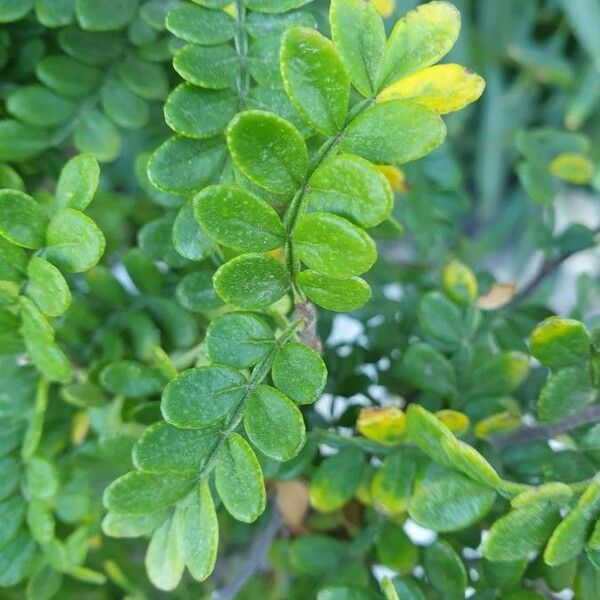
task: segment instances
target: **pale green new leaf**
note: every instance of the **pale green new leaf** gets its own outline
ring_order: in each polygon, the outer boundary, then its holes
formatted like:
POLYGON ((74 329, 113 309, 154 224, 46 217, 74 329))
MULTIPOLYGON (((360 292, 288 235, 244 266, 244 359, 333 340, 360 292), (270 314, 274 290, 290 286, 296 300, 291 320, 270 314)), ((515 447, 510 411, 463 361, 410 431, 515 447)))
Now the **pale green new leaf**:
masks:
POLYGON ((179 529, 175 515, 157 528, 153 534, 145 556, 145 564, 149 579, 159 590, 170 591, 176 588, 183 574, 185 565, 178 535, 179 529))

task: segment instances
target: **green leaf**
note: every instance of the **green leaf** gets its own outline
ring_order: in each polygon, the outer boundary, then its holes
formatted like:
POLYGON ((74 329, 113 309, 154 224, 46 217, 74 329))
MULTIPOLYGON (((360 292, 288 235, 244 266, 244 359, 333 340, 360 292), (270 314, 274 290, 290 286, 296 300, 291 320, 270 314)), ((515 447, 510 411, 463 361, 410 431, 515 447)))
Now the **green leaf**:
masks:
POLYGON ((263 252, 284 246, 286 239, 286 231, 278 215, 267 202, 238 187, 221 185, 207 187, 194 198, 194 216, 211 237, 224 246, 243 252, 263 252))
POLYGON ((540 549, 544 544, 560 520, 558 509, 555 505, 549 502, 540 502, 512 510, 506 515, 497 520, 492 526, 482 546, 483 557, 493 561, 516 560, 527 557, 529 553, 540 549))
POLYGON ((407 455, 403 452, 394 452, 385 458, 382 466, 375 472, 371 484, 371 492, 374 505, 380 507, 387 513, 392 515, 402 513, 406 510, 411 495, 416 472, 416 464, 412 455, 407 455))
POLYGON ((32 8, 34 4, 34 0, 2 0, 0 3, 0 23, 8 23, 19 20, 27 14, 32 8))
POLYGON ((376 91, 383 63, 386 40, 383 21, 374 4, 360 0, 333 0, 330 9, 330 20, 332 35, 335 45, 350 74, 353 84, 363 96, 372 96, 376 91))
POLYGON ((223 11, 212 10, 189 4, 182 4, 169 11, 166 20, 166 26, 169 31, 178 37, 188 42, 203 45, 215 45, 227 42, 233 38, 236 30, 236 20, 223 11))
POLYGON ((66 25, 72 22, 75 4, 75 0, 36 0, 35 6, 36 16, 40 23, 46 27, 58 27, 66 25))
POLYGON ((456 375, 449 361, 440 353, 431 346, 424 343, 416 343, 408 346, 404 355, 404 369, 410 382, 421 389, 445 396, 456 394, 456 375))
POLYGON ((171 591, 175 589, 181 580, 185 566, 183 555, 178 536, 179 529, 176 518, 171 517, 155 530, 150 541, 145 558, 145 564, 149 579, 158 589, 165 591, 171 591))
POLYGON ((125 129, 140 129, 148 123, 150 116, 150 108, 148 102, 135 94, 120 81, 113 77, 108 79, 103 85, 100 93, 102 106, 105 113, 116 125, 125 129))
POLYGON ((324 459, 315 472, 310 485, 310 500, 313 507, 317 510, 327 512, 339 509, 352 498, 360 483, 365 461, 364 453, 356 448, 347 448, 339 451, 336 455, 324 459))
POLYGON ((50 146, 51 142, 48 132, 36 128, 32 128, 10 119, 2 119, 0 122, 0 160, 7 161, 24 161, 32 158, 50 146))
POLYGON ((498 396, 512 392, 522 383, 526 376, 529 368, 529 358, 524 353, 514 352, 501 352, 491 355, 482 352, 477 354, 474 358, 471 365, 471 371, 468 376, 466 388, 470 394, 480 396, 498 396))
POLYGON ((208 138, 222 133, 238 110, 238 96, 230 90, 206 90, 195 86, 189 83, 183 83, 173 90, 167 99, 164 110, 166 123, 176 132, 187 137, 196 138, 208 138))
POLYGON ((22 192, 25 191, 25 185, 22 178, 17 171, 7 164, 0 164, 0 189, 8 188, 22 192))
POLYGON ((499 477, 494 469, 475 448, 466 443, 456 439, 442 438, 441 443, 442 449, 446 455, 448 464, 473 479, 480 482, 497 488, 501 482, 499 477))
POLYGON ((335 571, 345 559, 347 555, 347 545, 338 539, 321 534, 309 534, 300 536, 291 541, 289 549, 289 559, 294 572, 304 575, 323 575, 335 571))
POLYGON ((88 154, 81 154, 73 158, 66 163, 61 172, 57 185, 55 195, 55 210, 61 210, 65 208, 71 208, 83 211, 90 203, 93 199, 98 186, 100 171, 98 164, 95 158, 88 154))
POLYGON ((266 495, 261 468, 256 456, 247 442, 238 433, 232 433, 227 439, 220 453, 216 469, 216 476, 215 481, 217 490, 226 509, 237 520, 248 523, 255 521, 265 509, 266 495))
POLYGON ((12 495, 19 485, 21 477, 21 463, 15 458, 11 456, 0 459, 0 467, 2 470, 3 476, 0 480, 0 501, 12 495))
POLYGON ((179 538, 184 560, 193 578, 199 581, 203 581, 211 574, 216 561, 219 535, 217 518, 209 486, 206 480, 200 480, 197 493, 193 493, 189 501, 182 506, 183 513, 178 521, 179 527, 179 538))
POLYGON ((58 473, 55 465, 45 458, 34 456, 27 462, 25 470, 25 483, 28 494, 34 498, 44 500, 49 500, 54 497, 58 489, 59 482, 58 477, 58 473))
POLYGON ((419 550, 406 534, 401 525, 391 520, 387 520, 384 524, 376 540, 375 548, 378 562, 400 573, 410 573, 413 568, 419 563, 419 550))
POLYGON ((51 316, 59 316, 65 312, 71 302, 71 294, 67 282, 59 270, 53 265, 41 257, 33 256, 28 264, 27 273, 29 279, 26 288, 26 292, 46 315, 51 316))
POLYGON ((313 174, 310 179, 309 203, 318 211, 330 212, 343 217, 364 228, 374 227, 384 221, 390 216, 393 206, 393 193, 387 178, 369 162, 354 155, 339 155, 324 162, 313 174))
POLYGON ((340 147, 342 151, 358 155, 375 163, 398 165, 415 160, 429 153, 442 144, 446 135, 446 128, 440 116, 431 110, 415 103, 403 100, 393 100, 373 106, 352 120, 346 129, 340 147))
POLYGON ((468 582, 467 573, 464 565, 461 559, 449 543, 444 540, 438 539, 430 545, 425 548, 424 555, 424 563, 425 573, 429 582, 442 594, 444 598, 453 599, 463 599, 468 582))
POLYGON ((426 454, 439 464, 451 468, 452 466, 448 459, 448 455, 442 445, 443 441, 453 442, 456 439, 448 427, 445 425, 433 414, 417 404, 411 403, 408 408, 406 413, 407 419, 407 432, 414 443, 426 454))
POLYGON ((148 164, 148 176, 153 185, 161 190, 174 193, 187 194, 203 188, 213 180, 223 169, 227 154, 227 150, 221 138, 217 137, 206 140, 198 140, 175 136, 167 140, 153 153, 148 164))
MULTIPOLYGON (((181 267, 188 263, 174 248, 174 234, 173 236, 174 223, 172 217, 167 215, 158 219, 148 222, 138 231, 138 244, 141 250, 147 255, 158 261, 163 261, 173 267, 181 267)), ((182 248, 185 248, 186 238, 181 239, 177 239, 182 242, 182 248)))
POLYGON ((295 228, 293 244, 298 256, 302 262, 315 271, 337 278, 345 278, 360 274, 370 269, 377 257, 375 243, 364 231, 343 218, 329 213, 319 212, 309 214, 302 218, 295 228))
POLYGON ((226 302, 242 308, 255 309, 267 307, 281 298, 288 290, 290 286, 289 278, 285 267, 278 261, 272 257, 260 254, 245 254, 231 260, 219 268, 212 279, 215 289, 221 298, 226 302))
POLYGON ((408 13, 396 23, 387 43, 383 68, 379 82, 379 89, 413 72, 434 64, 447 54, 454 44, 458 36, 460 28, 460 13, 452 4, 445 2, 429 2, 408 13))
POLYGON ((466 528, 482 519, 491 509, 496 497, 496 493, 494 489, 471 480, 462 475, 450 473, 432 480, 421 483, 417 488, 410 501, 408 508, 409 516, 419 524, 435 531, 441 532, 458 531, 466 528))
POLYGON ((100 70, 96 68, 82 63, 64 55, 50 55, 41 59, 36 66, 36 73, 39 79, 45 84, 59 94, 69 96, 81 96, 92 93, 100 81, 102 74, 100 70))
POLYGON ((78 210, 67 208, 57 213, 49 223, 46 234, 47 247, 45 251, 45 257, 63 272, 83 272, 93 267, 100 260, 105 248, 105 240, 104 236, 93 220, 78 210))
POLYGON ((19 246, 27 248, 38 248, 44 245, 48 220, 43 210, 33 198, 19 191, 6 189, 0 191, 0 234, 10 242, 19 246))
POLYGON ((482 558, 483 572, 485 576, 485 580, 490 587, 497 588, 503 591, 512 589, 520 582, 525 571, 529 563, 528 559, 523 559, 516 561, 512 561, 492 562, 482 558))
POLYGON ((72 378, 73 374, 73 370, 69 361, 61 349, 53 341, 42 341, 25 337, 25 344, 28 352, 33 363, 48 380, 64 383, 68 383, 72 378))
POLYGON ((50 565, 42 563, 32 574, 26 589, 26 594, 27 600, 50 600, 57 593, 61 586, 63 577, 61 573, 54 569, 50 565))
POLYGON ((424 296, 419 304, 418 311, 419 322, 425 333, 435 339, 452 346, 459 344, 463 334, 463 321, 461 313, 458 307, 439 292, 429 292, 424 296))
POLYGON ((312 404, 320 398, 327 380, 327 370, 323 360, 314 350, 303 344, 288 340, 276 353, 272 367, 272 377, 274 385, 297 404, 312 404))
POLYGON ((277 193, 287 194, 291 193, 301 186, 308 171, 308 156, 305 142, 298 130, 289 122, 273 114, 263 111, 254 110, 239 113, 231 122, 227 131, 227 143, 235 164, 246 177, 264 189, 277 193))
POLYGON ((582 367, 567 367, 553 374, 547 381, 541 391, 538 401, 538 414, 542 420, 551 422, 560 421, 570 414, 594 401, 598 392, 592 387, 588 372, 582 367))
POLYGON ((285 461, 294 457, 301 449, 305 440, 305 428, 302 415, 294 403, 277 389, 264 385, 259 385, 248 399, 244 412, 244 427, 250 441, 255 446, 264 454, 278 461, 285 461))
POLYGON ((115 394, 138 398, 155 394, 161 390, 164 382, 163 378, 157 370, 142 363, 130 360, 121 360, 110 363, 100 372, 100 381, 103 387, 115 394))
POLYGON ((312 2, 312 0, 245 0, 246 7, 251 10, 266 13, 284 13, 293 9, 298 8, 312 2))
POLYGON ((109 162, 117 158, 121 149, 121 138, 119 133, 115 126, 101 113, 97 110, 93 109, 89 109, 80 113, 76 126, 74 139, 77 147, 83 152, 87 152, 93 155, 100 161, 105 162, 109 162))
POLYGON ((194 215, 194 202, 190 198, 181 208, 173 224, 172 239, 173 245, 179 254, 187 259, 196 261, 204 259, 212 253, 215 249, 213 241, 206 232, 199 225, 194 215))
POLYGON ((574 365, 579 366, 582 362, 590 357, 591 347, 591 339, 583 324, 576 320, 553 316, 544 320, 532 333, 529 341, 531 354, 543 364, 553 369, 558 369, 574 365))
POLYGON ((178 51, 173 60, 173 67, 182 78, 199 87, 217 90, 233 88, 238 75, 240 62, 235 49, 230 45, 222 45, 206 47, 190 44, 178 51))
POLYGON ((298 10, 296 11, 286 12, 278 15, 274 14, 270 15, 251 12, 246 15, 245 27, 248 33, 251 37, 259 39, 275 34, 282 35, 287 28, 294 25, 302 25, 308 27, 317 27, 315 19, 311 12, 304 10, 298 10))
POLYGON ((77 0, 76 9, 77 18, 82 28, 91 31, 99 31, 116 30, 122 28, 133 19, 138 6, 138 0, 103 0, 101 3, 94 0, 77 0))
POLYGON ((170 513, 170 509, 163 509, 158 511, 146 514, 136 515, 123 514, 108 512, 105 516, 102 522, 102 529, 105 534, 112 537, 121 538, 134 538, 150 534, 161 524, 166 520, 170 513))
POLYGON ((600 517, 600 481, 593 480, 589 485, 580 498, 577 504, 556 528, 550 537, 543 556, 545 563, 551 566, 561 565, 577 557, 583 550, 594 522, 600 517))
POLYGON ((141 471, 153 473, 169 472, 190 473, 197 473, 206 460, 217 446, 220 438, 218 430, 207 428, 195 430, 181 429, 164 422, 159 422, 149 427, 135 444, 132 454, 134 465, 141 471))
POLYGON ((115 33, 109 32, 96 32, 86 31, 77 27, 67 27, 60 30, 58 34, 58 41, 61 48, 69 55, 78 61, 97 66, 107 65, 116 60, 120 57, 124 50, 125 42, 124 38, 115 33))
POLYGON ((204 427, 222 418, 230 412, 242 401, 247 385, 246 379, 241 372, 223 365, 211 365, 199 368, 189 369, 181 373, 167 384, 162 395, 161 410, 166 421, 178 427, 193 429, 204 427))
POLYGON ((42 545, 50 543, 55 538, 55 529, 56 523, 52 512, 47 503, 37 499, 31 499, 28 504, 27 511, 27 523, 31 534, 35 541, 42 545))
POLYGON ((392 588, 394 596, 388 595, 389 600, 425 600, 426 597, 419 585, 412 577, 406 576, 397 576, 392 579, 390 584, 386 584, 386 580, 384 580, 384 587, 392 588))
POLYGON ((358 309, 368 302, 371 296, 371 288, 364 280, 357 277, 342 279, 328 276, 314 270, 304 270, 297 275, 296 282, 309 299, 318 305, 328 310, 340 312, 347 312, 358 309))
POLYGON ((32 538, 24 533, 20 533, 5 545, 0 553, 0 586, 5 587, 14 586, 23 580, 29 572, 35 557, 36 549, 36 545, 32 538))
POLYGON ((323 134, 331 136, 341 131, 344 125, 348 108, 350 89, 350 77, 332 42, 313 29, 302 27, 293 27, 286 30, 282 40, 280 58, 281 74, 286 92, 296 110, 310 125, 323 134))
POLYGON ((0 503, 0 549, 13 537, 20 527, 25 515, 25 504, 19 495, 14 495, 0 503))
POLYGON ((189 273, 181 279, 177 287, 176 292, 177 299, 184 308, 196 312, 205 312, 214 310, 223 304, 217 295, 212 283, 212 272, 205 270, 200 270, 195 272, 189 273))
POLYGON ((103 499, 105 507, 116 514, 141 515, 155 512, 174 504, 186 494, 194 486, 195 477, 187 475, 174 473, 147 473, 132 471, 115 480, 106 488, 103 499))
POLYGON ((76 105, 72 102, 57 95, 42 85, 30 85, 19 88, 9 95, 6 102, 8 112, 26 124, 36 127, 48 128, 57 127, 68 121, 76 113, 76 105))
POLYGON ((264 359, 275 348, 275 336, 270 326, 262 319, 252 313, 240 312, 233 312, 218 317, 212 321, 207 330, 205 339, 206 351, 209 358, 212 362, 228 365, 241 369, 255 365, 264 359))
POLYGON ((161 100, 165 98, 169 90, 169 85, 167 76, 161 65, 149 62, 136 57, 135 55, 129 54, 119 66, 118 70, 118 74, 123 83, 135 94, 146 100, 161 100))

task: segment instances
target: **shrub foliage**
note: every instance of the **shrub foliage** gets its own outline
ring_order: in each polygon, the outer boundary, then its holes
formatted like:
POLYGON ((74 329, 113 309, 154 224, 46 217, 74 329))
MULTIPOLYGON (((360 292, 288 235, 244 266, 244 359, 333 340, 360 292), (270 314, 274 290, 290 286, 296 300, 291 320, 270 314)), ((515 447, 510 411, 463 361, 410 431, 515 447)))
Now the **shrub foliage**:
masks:
POLYGON ((402 15, 393 2, 356 0, 103 0, 0 0, 0 326, 0 583, 8 598, 158 598, 165 591, 173 597, 366 599, 540 598, 569 587, 580 600, 594 600, 600 587, 600 447, 598 285, 588 276, 577 280, 575 306, 552 312, 551 283, 566 259, 595 245, 596 230, 578 222, 557 226, 566 194, 592 203, 598 189, 597 150, 578 129, 598 126, 597 40, 588 23, 600 20, 594 2, 458 3, 460 10, 443 0, 421 4, 402 15), (535 250, 545 254, 537 275, 519 288, 497 276, 502 260, 513 275, 524 269, 535 250))

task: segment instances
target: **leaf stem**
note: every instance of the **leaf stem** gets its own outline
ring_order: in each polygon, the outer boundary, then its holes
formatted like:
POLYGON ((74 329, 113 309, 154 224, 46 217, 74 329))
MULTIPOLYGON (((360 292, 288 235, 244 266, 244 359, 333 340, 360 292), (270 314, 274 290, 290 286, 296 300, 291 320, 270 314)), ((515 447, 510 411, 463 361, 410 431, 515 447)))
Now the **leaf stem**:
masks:
POLYGON ((197 478, 199 480, 205 478, 214 468, 221 446, 229 436, 238 426, 242 418, 246 403, 250 396, 262 382, 268 374, 278 349, 286 343, 302 324, 302 320, 295 320, 283 331, 277 339, 275 345, 266 357, 254 367, 243 395, 238 404, 226 420, 224 427, 209 454, 202 468, 199 472, 197 478))

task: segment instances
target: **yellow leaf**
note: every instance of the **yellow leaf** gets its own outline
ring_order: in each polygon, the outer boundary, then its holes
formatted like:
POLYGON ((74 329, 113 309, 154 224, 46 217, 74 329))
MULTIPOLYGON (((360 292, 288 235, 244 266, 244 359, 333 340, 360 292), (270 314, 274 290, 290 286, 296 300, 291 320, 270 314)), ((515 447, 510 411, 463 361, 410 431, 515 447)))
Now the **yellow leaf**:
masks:
POLYGON ((553 175, 570 183, 580 185, 584 185, 590 181, 594 172, 594 165, 590 160, 580 154, 572 153, 564 153, 555 157, 551 162, 549 166, 549 172, 553 175))
POLYGON ((378 97, 378 102, 383 102, 398 99, 409 99, 431 109, 440 114, 444 114, 459 110, 478 99, 481 95, 485 87, 485 82, 482 77, 460 65, 452 64, 441 64, 426 68, 406 76, 383 90, 378 97))
POLYGON ((491 416, 478 422, 474 428, 475 435, 480 438, 484 438, 490 435, 509 432, 514 430, 520 427, 522 421, 520 416, 507 411, 505 411, 491 416))
POLYGON ((234 2, 232 2, 224 6, 222 10, 230 16, 234 18, 236 17, 236 7, 234 2))
POLYGON ((457 302, 468 304, 476 298, 478 294, 478 285, 475 276, 469 267, 458 261, 454 260, 446 265, 443 271, 443 283, 445 291, 451 299, 457 302))
POLYGON ((408 192, 410 188, 406 179, 404 172, 398 167, 390 165, 378 165, 377 168, 387 179, 394 192, 403 193, 408 192))
POLYGON ((88 413, 84 411, 80 411, 74 414, 71 435, 71 440, 73 444, 78 445, 82 443, 86 439, 90 425, 90 421, 88 413))
POLYGON ((406 419, 403 411, 394 407, 387 407, 383 408, 367 408, 360 411, 357 423, 357 428, 362 435, 372 440, 386 444, 394 444, 399 442, 402 438, 404 434, 406 425, 406 419))
POLYGON ((373 0, 373 4, 377 10, 382 16, 382 17, 387 18, 391 16, 394 12, 396 7, 396 0, 373 0))
POLYGON ((468 416, 460 412, 448 409, 443 409, 435 413, 436 417, 453 433, 456 435, 462 435, 468 430, 470 423, 468 416))

